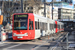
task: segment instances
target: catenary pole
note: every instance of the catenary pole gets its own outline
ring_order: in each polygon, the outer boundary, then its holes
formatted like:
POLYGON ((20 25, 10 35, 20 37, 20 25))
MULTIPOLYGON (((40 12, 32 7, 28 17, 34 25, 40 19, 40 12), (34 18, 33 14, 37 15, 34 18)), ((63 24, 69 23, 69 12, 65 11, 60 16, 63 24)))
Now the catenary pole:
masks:
POLYGON ((21 0, 21 11, 23 14, 23 0, 21 0))
POLYGON ((52 20, 53 18, 53 0, 52 1, 52 20))
POLYGON ((44 0, 44 15, 46 18, 46 0, 44 0))

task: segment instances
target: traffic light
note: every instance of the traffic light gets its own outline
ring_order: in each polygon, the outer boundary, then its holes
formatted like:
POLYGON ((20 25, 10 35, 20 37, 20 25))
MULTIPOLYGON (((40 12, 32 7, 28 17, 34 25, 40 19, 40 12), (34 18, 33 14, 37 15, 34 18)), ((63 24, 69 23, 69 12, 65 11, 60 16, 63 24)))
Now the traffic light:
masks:
POLYGON ((3 15, 0 15, 0 25, 2 25, 3 21, 3 15))

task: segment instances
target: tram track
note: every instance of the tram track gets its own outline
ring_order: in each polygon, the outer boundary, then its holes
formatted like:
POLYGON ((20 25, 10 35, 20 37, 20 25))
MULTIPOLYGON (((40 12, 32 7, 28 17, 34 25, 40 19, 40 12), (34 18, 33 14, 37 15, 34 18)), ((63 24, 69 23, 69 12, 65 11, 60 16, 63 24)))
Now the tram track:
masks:
MULTIPOLYGON (((29 45, 30 46, 30 45, 33 45, 33 47, 31 48, 31 50, 40 48, 41 46, 43 46, 43 45, 48 45, 49 46, 51 44, 52 41, 54 42, 55 41, 60 37, 61 37, 61 34, 64 34, 62 33, 60 34, 58 33, 58 34, 50 35, 49 39, 48 39, 48 36, 45 37, 42 37, 42 39, 40 40, 39 39, 36 39, 33 41, 31 40, 31 41, 18 41, 18 42, 14 42, 12 41, 12 42, 3 42, 6 43, 11 46, 10 47, 5 47, 4 49, 7 49, 8 50, 9 49, 15 48, 16 49, 16 47, 19 47, 19 46, 25 45, 26 46, 26 45, 29 45), (55 38, 55 37, 58 37, 58 38, 55 38), (59 35, 58 34, 59 34, 59 35), (57 35, 58 35, 58 36, 57 35), (54 40, 53 39, 54 39, 54 40), (10 44, 11 44, 11 45, 10 44), (14 45, 13 45, 14 44, 14 45)), ((55 43, 56 44, 56 42, 55 43)))
MULTIPOLYGON (((52 37, 55 37, 58 39, 56 36, 58 36, 56 35, 60 36, 61 32, 60 34, 58 33, 54 34, 52 34, 48 36, 49 35, 42 37, 40 38, 42 39, 38 39, 30 40, 18 40, 14 41, 12 38, 10 39, 6 42, 3 43, 7 43, 10 42, 8 43, 15 42, 13 43, 18 42, 34 42, 43 41, 47 40, 52 37), (59 34, 60 35, 58 35, 58 34, 59 34)), ((55 39, 56 38, 54 38, 54 39, 55 39)))
MULTIPOLYGON (((58 46, 59 43, 61 42, 61 40, 64 40, 62 39, 63 37, 61 37, 61 35, 58 37, 58 40, 55 41, 53 40, 55 37, 41 44, 41 45, 37 46, 37 47, 30 49, 33 50, 34 49, 34 50, 37 50, 38 48, 42 47, 42 46, 47 43, 50 43, 51 46, 51 42, 55 42, 55 44, 54 47, 58 46), (52 41, 50 42, 50 41, 52 41)), ((49 49, 49 46, 48 49, 49 49)))

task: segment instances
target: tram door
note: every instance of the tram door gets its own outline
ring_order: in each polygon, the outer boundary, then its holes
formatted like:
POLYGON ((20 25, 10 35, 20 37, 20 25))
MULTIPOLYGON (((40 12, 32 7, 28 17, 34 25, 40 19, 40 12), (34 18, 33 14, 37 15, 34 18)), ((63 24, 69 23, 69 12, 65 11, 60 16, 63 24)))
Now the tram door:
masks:
POLYGON ((32 20, 29 19, 29 30, 30 38, 33 39, 34 39, 34 28, 33 25, 34 27, 33 23, 34 24, 32 20))

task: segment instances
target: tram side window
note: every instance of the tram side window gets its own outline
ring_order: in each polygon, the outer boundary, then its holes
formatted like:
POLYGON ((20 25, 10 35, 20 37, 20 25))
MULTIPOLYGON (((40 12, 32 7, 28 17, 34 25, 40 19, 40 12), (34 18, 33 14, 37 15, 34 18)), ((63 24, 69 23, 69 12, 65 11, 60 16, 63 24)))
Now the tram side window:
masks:
POLYGON ((53 29, 53 23, 52 25, 52 31, 53 29))
POLYGON ((55 27, 56 29, 56 25, 55 23, 55 27))
POLYGON ((59 28, 60 30, 60 26, 59 24, 59 28))
POLYGON ((46 26, 44 22, 44 24, 44 31, 46 26))
POLYGON ((40 31, 42 28, 42 23, 40 21, 40 31))
POLYGON ((62 24, 62 28, 63 30, 63 26, 62 24))
POLYGON ((59 26, 58 24, 58 28, 59 30, 59 26))
POLYGON ((54 23, 53 25, 53 30, 54 28, 54 23))
POLYGON ((44 31, 44 23, 42 23, 42 27, 44 31))
POLYGON ((46 28, 46 26, 44 22, 44 31, 46 28))
POLYGON ((46 30, 48 30, 48 27, 46 22, 46 30))
POLYGON ((58 28, 59 30, 59 26, 58 24, 58 28))
POLYGON ((52 24, 49 24, 50 30, 52 30, 52 24))
POLYGON ((43 30, 43 24, 44 23, 40 22, 40 29, 43 30))
POLYGON ((29 30, 33 30, 33 21, 30 21, 29 24, 29 30))
POLYGON ((60 26, 59 24, 59 28, 60 30, 60 26))
POLYGON ((44 25, 44 29, 46 32, 47 28, 46 30, 47 26, 45 22, 44 25))
POLYGON ((62 30, 63 29, 63 25, 61 25, 62 30))
POLYGON ((50 28, 52 31, 52 24, 50 24, 50 28))
POLYGON ((51 31, 53 27, 53 26, 51 23, 51 31))
POLYGON ((59 29, 59 24, 58 27, 59 29))
POLYGON ((39 21, 38 23, 38 30, 39 28, 39 21))
POLYGON ((59 24, 58 27, 59 29, 59 24))
POLYGON ((35 29, 38 29, 37 22, 35 20, 35 29))
POLYGON ((47 23, 45 23, 45 27, 46 25, 45 30, 47 30, 47 23))
POLYGON ((49 27, 51 31, 51 26, 50 28, 51 24, 49 24, 49 27))

